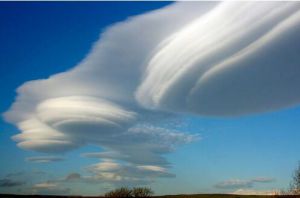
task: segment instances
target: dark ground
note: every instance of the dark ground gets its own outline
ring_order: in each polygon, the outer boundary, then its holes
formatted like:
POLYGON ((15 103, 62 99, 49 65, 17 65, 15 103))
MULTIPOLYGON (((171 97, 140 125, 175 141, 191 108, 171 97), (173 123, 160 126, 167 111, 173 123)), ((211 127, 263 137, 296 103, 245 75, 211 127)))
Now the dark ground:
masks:
MULTIPOLYGON (((171 195, 157 196, 153 196, 153 198, 300 198, 300 195, 293 195, 295 196, 287 195, 241 195, 234 195, 214 194, 194 194, 192 195, 171 195)), ((101 198, 101 196, 95 196, 91 197, 83 196, 54 196, 34 195, 16 195, 0 194, 0 197, 3 198, 101 198)))

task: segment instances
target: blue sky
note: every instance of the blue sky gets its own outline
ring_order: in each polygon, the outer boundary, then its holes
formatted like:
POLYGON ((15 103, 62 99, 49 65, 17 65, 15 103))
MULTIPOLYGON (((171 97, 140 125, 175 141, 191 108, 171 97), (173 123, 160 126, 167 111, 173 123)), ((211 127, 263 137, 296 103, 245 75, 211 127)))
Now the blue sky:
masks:
MULTIPOLYGON (((283 7, 280 13, 270 20, 266 18, 264 26, 254 26, 239 37, 230 36, 232 44, 217 46, 220 51, 210 51, 211 43, 217 42, 220 37, 214 35, 213 28, 205 30, 200 18, 208 12, 208 27, 222 27, 212 14, 240 7, 249 10, 250 21, 266 11, 274 10, 279 5, 268 3, 261 5, 229 5, 217 8, 217 3, 180 3, 173 5, 169 2, 50 2, 44 3, 0 2, 0 39, 2 47, 0 55, 1 93, 0 110, 3 114, 0 124, 0 192, 9 193, 74 194, 97 195, 119 186, 150 186, 158 194, 197 193, 264 193, 288 187, 292 173, 299 159, 300 98, 296 93, 299 58, 293 53, 299 49, 296 22, 300 21, 293 14, 299 10, 299 4, 283 7), (214 65, 205 82, 193 85, 194 95, 184 100, 189 79, 196 79, 207 62, 214 65), (167 76, 181 70, 184 65, 189 69, 170 85, 167 76), (276 28, 291 18, 295 21, 291 26, 278 33, 276 28), (231 60, 230 53, 243 53, 243 49, 248 53, 238 60, 231 60), (247 50, 253 43, 262 45, 265 53, 259 53, 261 49, 247 50), (220 60, 231 63, 233 69, 217 64, 220 60), (39 80, 24 85, 17 94, 15 90, 24 83, 33 80, 39 80), (212 55, 205 57, 200 56, 204 49, 212 55), (254 72, 247 68, 248 63, 255 65, 254 72), (264 36, 272 41, 259 43, 264 36), (255 13, 252 8, 256 6, 262 7, 255 13), (263 63, 271 63, 272 67, 264 67, 263 63), (198 38, 207 33, 205 41, 198 38), (187 65, 192 57, 197 61, 187 65), (145 13, 157 9, 162 9, 157 12, 145 13), (193 46, 192 38, 199 48, 193 46), (246 79, 255 79, 250 84, 246 79), (20 134, 14 141, 11 137, 20 134), (273 49, 287 49, 279 52, 273 49), (59 76, 54 74, 67 71, 59 76), (188 54, 192 50, 199 53, 188 54), (285 72, 281 71, 285 63, 285 72), (37 134, 42 132, 42 138, 37 134), (242 44, 235 45, 236 41, 242 44)), ((249 21, 232 24, 228 15, 229 27, 221 30, 226 38, 237 28, 247 26, 249 21)))

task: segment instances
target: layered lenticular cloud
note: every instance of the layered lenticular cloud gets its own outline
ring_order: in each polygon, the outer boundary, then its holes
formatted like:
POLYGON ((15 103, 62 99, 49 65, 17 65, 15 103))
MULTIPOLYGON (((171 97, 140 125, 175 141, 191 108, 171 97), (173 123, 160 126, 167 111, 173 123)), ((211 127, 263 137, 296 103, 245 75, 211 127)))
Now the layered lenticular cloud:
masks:
POLYGON ((138 88, 137 95, 138 101, 146 107, 159 108, 175 111, 191 112, 204 115, 221 116, 226 115, 230 116, 268 111, 296 104, 300 101, 299 96, 298 80, 300 75, 298 53, 300 49, 299 40, 300 22, 299 3, 285 3, 279 4, 275 2, 261 3, 230 3, 221 3, 204 16, 196 19, 165 39, 155 52, 148 63, 145 77, 138 88))
POLYGON ((168 175, 165 170, 170 165, 162 155, 173 151, 176 146, 194 141, 200 137, 175 130, 166 129, 156 125, 173 117, 180 113, 189 113, 213 116, 235 116, 274 110, 298 104, 300 100, 300 70, 298 69, 300 60, 300 3, 296 2, 192 2, 175 3, 162 9, 131 18, 108 28, 101 36, 85 59, 71 70, 51 76, 47 79, 27 82, 19 88, 16 100, 5 116, 8 121, 16 125, 22 133, 13 137, 21 148, 49 153, 62 153, 89 144, 95 144, 107 150, 101 153, 89 153, 84 156, 127 162, 132 170, 156 172, 156 176, 168 175))

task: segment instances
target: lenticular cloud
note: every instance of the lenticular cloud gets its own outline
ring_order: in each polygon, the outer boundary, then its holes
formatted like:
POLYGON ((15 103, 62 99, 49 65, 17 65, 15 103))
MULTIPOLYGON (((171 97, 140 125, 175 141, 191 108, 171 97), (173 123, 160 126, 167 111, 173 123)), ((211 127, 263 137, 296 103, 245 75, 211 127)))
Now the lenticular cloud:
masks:
POLYGON ((94 156, 108 160, 125 161, 135 167, 158 167, 153 171, 166 169, 170 165, 162 155, 173 151, 176 146, 190 142, 198 138, 197 136, 155 126, 157 120, 163 121, 182 113, 189 113, 213 116, 235 116, 270 111, 299 104, 300 65, 300 3, 296 2, 181 2, 155 11, 131 18, 108 28, 101 36, 85 59, 71 70, 51 76, 47 79, 27 82, 17 89, 18 95, 15 102, 5 115, 6 119, 17 126, 21 132, 13 137, 21 148, 50 153, 64 152, 88 144, 96 144, 105 149, 103 153, 85 154, 90 157, 94 156))
POLYGON ((300 71, 298 53, 300 49, 299 41, 300 23, 299 3, 285 3, 281 4, 269 2, 265 3, 230 3, 221 4, 202 17, 196 19, 165 39, 155 52, 148 64, 145 76, 137 92, 137 98, 140 103, 147 107, 166 109, 172 111, 178 111, 191 112, 199 114, 216 116, 245 114, 268 111, 295 104, 300 101, 298 83, 300 71))

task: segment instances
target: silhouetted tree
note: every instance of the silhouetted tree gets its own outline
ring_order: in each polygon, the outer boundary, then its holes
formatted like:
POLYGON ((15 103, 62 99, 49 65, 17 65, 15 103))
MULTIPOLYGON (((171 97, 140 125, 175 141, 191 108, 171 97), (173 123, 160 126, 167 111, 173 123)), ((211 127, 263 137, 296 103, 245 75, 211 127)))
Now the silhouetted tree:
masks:
POLYGON ((153 191, 149 188, 145 187, 133 188, 132 190, 128 188, 122 187, 123 188, 119 188, 106 193, 105 196, 105 197, 112 198, 131 198, 129 197, 143 198, 141 197, 146 198, 151 197, 152 194, 153 196, 153 191))
POLYGON ((152 190, 150 188, 144 187, 141 187, 137 188, 133 188, 132 193, 133 197, 142 197, 147 198, 145 197, 150 197, 154 194, 152 190))
POLYGON ((119 188, 111 191, 105 194, 105 197, 113 197, 118 198, 123 197, 121 198, 125 197, 124 198, 132 197, 132 190, 128 189, 129 188, 121 187, 123 188, 119 188))
POLYGON ((290 187, 290 193, 294 195, 300 195, 300 161, 298 165, 298 166, 295 171, 293 175, 293 179, 291 184, 290 187))

